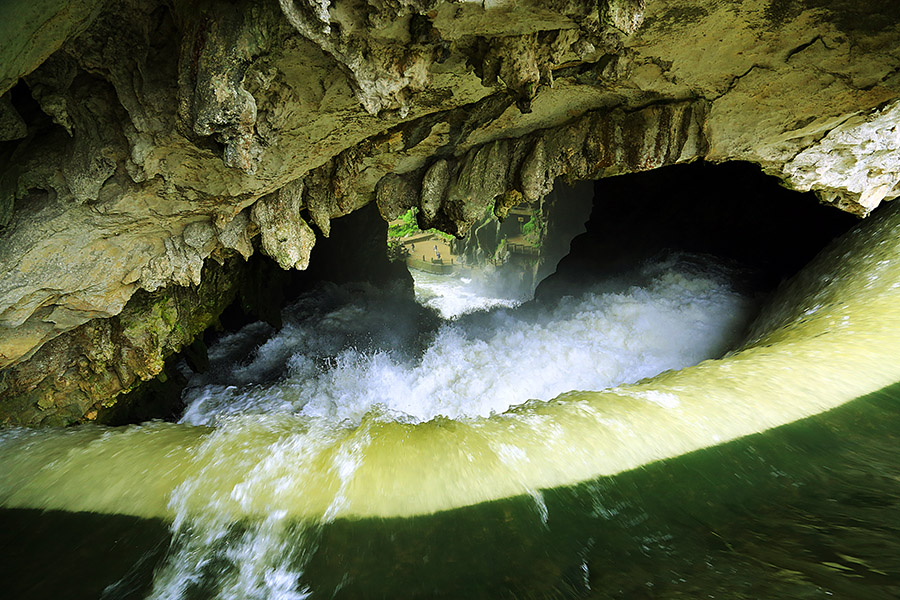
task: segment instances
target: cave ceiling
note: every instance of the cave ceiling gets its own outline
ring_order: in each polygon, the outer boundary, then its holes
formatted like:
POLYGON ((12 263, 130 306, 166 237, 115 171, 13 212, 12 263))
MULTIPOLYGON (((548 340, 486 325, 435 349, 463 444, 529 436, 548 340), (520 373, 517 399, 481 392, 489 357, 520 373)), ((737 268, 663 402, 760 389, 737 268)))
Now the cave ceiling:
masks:
POLYGON ((421 223, 463 236, 488 203, 541 199, 557 178, 592 179, 690 161, 750 161, 795 190, 815 191, 822 201, 861 216, 900 193, 900 9, 894 0, 855 2, 842 0, 488 0, 476 2, 433 0, 269 0, 263 1, 47 0, 5 3, 0 16, 0 264, 0 369, 26 360, 50 339, 93 320, 119 314, 136 291, 199 284, 205 259, 262 251, 285 268, 305 268, 315 241, 329 235, 331 221, 374 201, 386 220, 419 206, 421 223))

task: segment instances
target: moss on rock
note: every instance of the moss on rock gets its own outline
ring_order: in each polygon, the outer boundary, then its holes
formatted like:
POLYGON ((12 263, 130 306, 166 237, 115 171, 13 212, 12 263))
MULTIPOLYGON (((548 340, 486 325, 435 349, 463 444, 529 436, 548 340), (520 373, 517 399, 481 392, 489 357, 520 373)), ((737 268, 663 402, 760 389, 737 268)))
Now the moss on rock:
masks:
MULTIPOLYGON (((210 326, 216 324, 221 313, 235 299, 239 283, 247 271, 245 264, 240 258, 231 258, 221 265, 210 261, 204 266, 202 284, 194 287, 169 286, 153 292, 141 291, 135 294, 120 314, 112 318, 93 320, 47 343, 30 360, 0 372, 0 425, 67 425, 94 420, 119 422, 130 412, 119 405, 125 394, 131 396, 126 404, 147 405, 148 391, 133 392, 147 381, 158 387, 160 375, 165 379, 167 359, 189 345, 210 326)), ((151 396, 171 398, 172 392, 151 396)), ((138 412, 150 414, 150 409, 145 406, 138 412)), ((159 407, 164 414, 167 407, 159 407)))

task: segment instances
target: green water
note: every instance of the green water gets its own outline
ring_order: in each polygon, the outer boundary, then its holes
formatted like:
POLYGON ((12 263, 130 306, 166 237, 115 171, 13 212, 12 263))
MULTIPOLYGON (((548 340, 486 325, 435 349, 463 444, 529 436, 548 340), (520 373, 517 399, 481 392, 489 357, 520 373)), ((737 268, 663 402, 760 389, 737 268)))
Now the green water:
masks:
POLYGON ((900 421, 900 343, 900 207, 884 209, 825 251, 772 298, 741 347, 720 359, 604 390, 569 392, 547 402, 529 402, 495 415, 414 422, 371 410, 357 422, 336 421, 289 412, 238 414, 212 428, 154 422, 134 427, 0 432, 0 581, 11 598, 104 598, 298 600, 305 598, 896 598, 900 593, 900 464, 897 446, 900 421))
MULTIPOLYGON (((575 598, 800 598, 893 599, 900 595, 900 392, 899 383, 834 410, 760 434, 587 483, 543 492, 543 508, 529 495, 408 519, 337 520, 312 533, 298 522, 293 532, 299 547, 315 546, 311 556, 299 554, 294 560, 305 565, 305 583, 315 591, 312 597, 575 598)), ((164 562, 171 536, 164 522, 112 515, 3 509, 0 513, 0 575, 9 598, 144 598, 149 592, 154 569, 164 562)), ((213 598, 214 582, 236 568, 225 560, 211 564, 185 597, 213 598)), ((245 528, 236 523, 230 533, 232 542, 245 528)))

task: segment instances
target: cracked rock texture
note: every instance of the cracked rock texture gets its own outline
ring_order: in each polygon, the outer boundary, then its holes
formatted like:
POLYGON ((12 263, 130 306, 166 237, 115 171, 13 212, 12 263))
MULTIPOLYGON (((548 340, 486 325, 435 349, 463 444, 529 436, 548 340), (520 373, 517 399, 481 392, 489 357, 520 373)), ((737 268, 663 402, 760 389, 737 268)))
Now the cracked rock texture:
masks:
MULTIPOLYGON (((497 0, 486 2, 435 0, 167 0, 7 1, 0 10, 0 361, 5 389, 0 414, 29 414, 16 422, 38 423, 57 413, 77 422, 82 407, 111 399, 118 387, 92 387, 90 370, 56 372, 95 395, 67 406, 39 400, 27 377, 16 377, 47 343, 66 356, 91 353, 86 327, 102 331, 119 314, 154 316, 144 296, 172 289, 201 290, 208 259, 264 252, 285 269, 305 269, 316 240, 330 235, 332 220, 374 202, 387 220, 417 205, 422 223, 462 236, 490 202, 500 215, 513 198, 539 199, 549 192, 555 178, 590 179, 697 160, 753 162, 798 190, 814 190, 823 201, 861 216, 900 193, 900 4, 893 0, 598 0, 497 0)), ((157 341, 160 357, 177 346, 157 341)))

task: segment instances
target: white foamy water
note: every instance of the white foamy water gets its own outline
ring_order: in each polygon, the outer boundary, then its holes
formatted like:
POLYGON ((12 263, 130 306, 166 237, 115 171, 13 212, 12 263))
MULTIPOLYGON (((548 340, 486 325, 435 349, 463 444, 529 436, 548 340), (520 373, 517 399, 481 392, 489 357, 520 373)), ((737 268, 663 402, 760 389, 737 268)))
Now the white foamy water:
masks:
POLYGON ((465 314, 499 307, 506 308, 514 308, 530 298, 530 290, 518 291, 491 285, 491 273, 486 271, 476 271, 464 274, 439 275, 416 270, 411 270, 414 279, 416 299, 419 303, 437 310, 444 319, 453 319, 465 314))
MULTIPOLYGON (((288 496, 327 522, 350 509, 348 494, 373 440, 368 433, 378 420, 417 424, 441 416, 457 419, 490 416, 532 399, 549 400, 573 389, 601 390, 722 355, 737 339, 752 309, 751 301, 734 292, 723 269, 698 269, 696 261, 672 259, 645 267, 635 279, 642 284, 566 298, 551 310, 533 306, 515 307, 521 301, 484 293, 485 287, 462 277, 416 277, 417 292, 427 287, 425 304, 440 311, 445 320, 371 289, 330 287, 308 294, 283 313, 285 327, 277 333, 260 322, 223 338, 210 352, 211 371, 192 378, 184 396, 188 404, 184 422, 200 425, 223 422, 194 453, 198 476, 186 479, 173 493, 169 507, 176 515, 174 541, 167 563, 156 574, 152 596, 155 600, 188 598, 192 585, 214 585, 218 599, 261 598, 300 600, 310 592, 302 583, 306 560, 317 548, 318 526, 300 524, 282 505, 288 496), (293 487, 298 476, 307 476, 329 490, 327 506, 318 506, 308 486, 298 496, 293 487), (262 520, 244 529, 231 504, 250 514, 265 506, 262 520), (214 584, 204 570, 212 563, 219 565, 214 584), (220 469, 223 447, 228 447, 228 469, 220 469), (334 448, 323 461, 322 448, 334 448)), ((527 469, 531 456, 520 447, 489 436, 486 447, 502 470, 527 469)), ((679 405, 677 396, 647 391, 644 400, 668 409, 679 405)), ((540 491, 526 486, 545 525, 549 516, 540 491)), ((549 425, 543 429, 549 440, 559 431, 549 425)), ((480 451, 459 447, 473 461, 480 451)))
MULTIPOLYGON (((221 416, 252 413, 290 413, 354 426, 371 410, 401 421, 422 422, 441 416, 457 419, 495 414, 532 399, 548 400, 573 389, 600 390, 646 378, 669 369, 678 369, 724 353, 739 334, 751 309, 750 301, 733 291, 723 270, 699 270, 694 261, 672 259, 645 267, 639 276, 643 284, 614 292, 593 291, 577 298, 566 298, 552 310, 502 308, 440 324, 435 331, 410 331, 416 312, 370 290, 328 289, 307 296, 285 312, 285 327, 277 333, 258 323, 224 339, 211 351, 212 372, 193 377, 185 394, 187 424, 211 424, 221 416), (408 347, 427 337, 415 352, 408 347)), ((446 278, 443 296, 451 296, 466 282, 446 278)), ((479 299, 471 290, 467 306, 483 306, 497 299, 479 299)))

